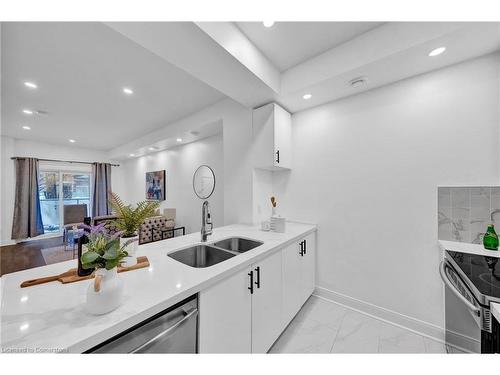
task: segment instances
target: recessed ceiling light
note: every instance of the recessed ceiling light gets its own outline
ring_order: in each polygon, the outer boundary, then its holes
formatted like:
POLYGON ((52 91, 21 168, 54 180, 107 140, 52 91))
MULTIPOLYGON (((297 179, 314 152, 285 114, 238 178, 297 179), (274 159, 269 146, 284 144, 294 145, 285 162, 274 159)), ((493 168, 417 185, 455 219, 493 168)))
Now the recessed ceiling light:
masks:
POLYGON ((265 20, 267 21, 263 21, 263 25, 267 28, 269 28, 273 26, 275 22, 273 21, 265 20))
POLYGON ((124 86, 123 91, 124 93, 128 95, 132 95, 133 94, 133 90, 129 88, 125 87, 124 86))
POLYGON ((67 140, 71 143, 75 143, 77 141, 73 139, 71 139, 67 140))
POLYGON ((312 94, 308 93, 303 95, 303 99, 308 100, 312 98, 312 94))
POLYGON ((445 53, 446 47, 440 47, 438 48, 437 48, 433 50, 429 53, 429 56, 432 57, 442 54, 444 51, 445 53))
POLYGON ((32 113, 34 112, 28 109, 24 109, 22 112, 26 114, 30 115, 34 114, 32 113))
POLYGON ((23 126, 21 127, 25 130, 31 130, 31 127, 29 126, 23 126))
POLYGON ((134 153, 130 153, 129 155, 130 157, 134 157, 136 155, 134 153))
POLYGON ((182 142, 182 138, 177 138, 176 141, 178 142, 182 142))
POLYGON ((24 85, 29 88, 33 89, 37 89, 38 87, 35 83, 27 81, 23 83, 25 84, 24 85))
POLYGON ((159 149, 156 147, 149 147, 148 149, 151 151, 156 151, 159 149))

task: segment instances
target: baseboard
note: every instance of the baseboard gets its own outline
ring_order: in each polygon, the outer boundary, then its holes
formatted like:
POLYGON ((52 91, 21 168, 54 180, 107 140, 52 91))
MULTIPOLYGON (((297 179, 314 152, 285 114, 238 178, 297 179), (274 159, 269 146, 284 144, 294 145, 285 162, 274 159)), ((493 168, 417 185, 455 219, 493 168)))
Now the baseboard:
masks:
POLYGON ((7 246, 16 244, 16 241, 12 240, 5 240, 0 242, 0 246, 7 246))
POLYGON ((475 339, 468 336, 463 335, 459 333, 451 331, 447 331, 446 336, 448 346, 452 346, 462 351, 470 353, 481 353, 481 342, 475 339))
POLYGON ((322 287, 316 287, 313 294, 317 296, 344 306, 388 323, 408 330, 423 336, 431 338, 440 342, 445 343, 445 334, 444 329, 438 326, 385 308, 363 301, 351 297, 322 287))

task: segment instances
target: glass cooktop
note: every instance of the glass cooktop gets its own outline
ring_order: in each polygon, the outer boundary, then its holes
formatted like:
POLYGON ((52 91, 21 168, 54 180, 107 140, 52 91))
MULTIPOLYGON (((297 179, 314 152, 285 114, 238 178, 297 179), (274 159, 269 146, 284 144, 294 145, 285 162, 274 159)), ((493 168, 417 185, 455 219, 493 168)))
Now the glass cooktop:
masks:
POLYGON ((459 266, 461 270, 482 294, 500 299, 500 258, 469 254, 451 251, 447 250, 447 252, 454 262, 459 266))

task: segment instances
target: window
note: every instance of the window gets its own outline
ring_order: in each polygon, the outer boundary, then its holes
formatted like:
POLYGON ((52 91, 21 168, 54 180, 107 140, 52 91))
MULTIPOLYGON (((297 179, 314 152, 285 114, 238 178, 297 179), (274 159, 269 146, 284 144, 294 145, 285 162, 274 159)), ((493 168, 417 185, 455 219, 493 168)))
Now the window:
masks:
POLYGON ((39 180, 39 193, 41 208, 43 225, 46 233, 62 233, 62 229, 64 224, 64 205, 83 204, 87 204, 87 215, 90 215, 90 171, 70 171, 62 168, 55 170, 47 166, 41 166, 39 180))

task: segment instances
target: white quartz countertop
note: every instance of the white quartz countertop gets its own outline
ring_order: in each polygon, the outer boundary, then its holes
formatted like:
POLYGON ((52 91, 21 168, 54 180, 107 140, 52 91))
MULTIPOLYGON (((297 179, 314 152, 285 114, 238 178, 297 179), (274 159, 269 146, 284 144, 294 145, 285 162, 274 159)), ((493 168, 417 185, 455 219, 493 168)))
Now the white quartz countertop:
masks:
POLYGON ((487 250, 482 246, 484 245, 466 243, 458 242, 451 241, 439 240, 439 244, 442 250, 446 250, 464 253, 479 255, 491 257, 500 257, 500 251, 487 250))
POLYGON ((314 225, 287 222, 286 233, 264 232, 255 226, 245 225, 233 225, 214 229, 207 243, 226 238, 238 236, 263 241, 263 245, 208 268, 193 268, 183 264, 167 256, 168 253, 199 243, 201 234, 197 233, 139 246, 137 256, 147 256, 150 262, 150 267, 119 274, 124 282, 125 290, 124 303, 117 309, 110 313, 99 316, 94 316, 87 313, 84 307, 87 288, 92 279, 69 284, 54 282, 21 289, 19 284, 25 280, 59 274, 77 265, 75 260, 59 263, 4 275, 1 279, 1 320, 0 343, 3 352, 9 352, 14 350, 32 352, 46 351, 83 352, 156 314, 182 300, 212 285, 231 274, 246 267, 302 237, 317 230, 314 225))
POLYGON ((490 305, 491 311, 496 320, 500 323, 500 304, 498 303, 491 303, 490 305))

